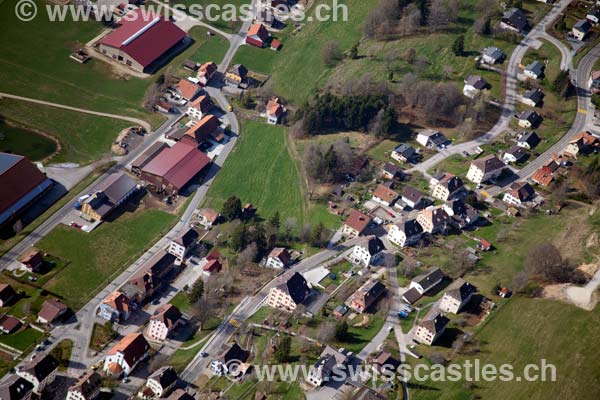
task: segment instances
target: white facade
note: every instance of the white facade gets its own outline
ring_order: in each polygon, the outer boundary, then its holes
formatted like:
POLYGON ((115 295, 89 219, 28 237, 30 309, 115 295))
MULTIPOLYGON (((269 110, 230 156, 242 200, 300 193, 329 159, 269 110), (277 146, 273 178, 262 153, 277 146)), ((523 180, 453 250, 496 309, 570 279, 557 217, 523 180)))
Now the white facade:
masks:
POLYGON ((267 303, 270 307, 286 311, 294 311, 296 308, 296 304, 288 293, 276 287, 272 287, 267 298, 267 303))
POLYGON ((186 252, 186 247, 172 240, 171 241, 171 242, 168 248, 167 247, 167 252, 175 256, 179 260, 183 260, 185 256, 186 252))
POLYGON ((409 246, 418 242, 421 236, 421 234, 410 236, 412 237, 407 237, 406 232, 398 227, 396 224, 392 224, 388 232, 388 240, 393 243, 401 247, 409 246))
POLYGON ((17 375, 21 377, 29 382, 34 386, 32 390, 34 393, 41 394, 47 385, 53 382, 56 377, 57 373, 57 367, 52 372, 41 381, 39 381, 37 377, 31 374, 27 371, 21 370, 17 370, 17 375))
POLYGON ((455 314, 458 314, 463 307, 469 302, 473 295, 470 295, 462 302, 458 299, 445 293, 441 300, 439 308, 443 311, 455 314))
POLYGON ((485 172, 480 169, 474 164, 472 163, 467 174, 467 179, 474 183, 479 184, 487 181, 491 179, 494 179, 501 175, 502 171, 502 167, 497 169, 485 172))
POLYGON ((355 245, 353 250, 349 257, 351 261, 356 264, 360 264, 366 267, 370 265, 375 263, 380 257, 381 253, 371 255, 366 245, 355 245))
POLYGON ((151 319, 146 330, 146 335, 152 340, 158 341, 162 341, 166 340, 170 332, 169 328, 167 326, 164 322, 157 319, 151 319))
POLYGON ((192 118, 196 120, 200 120, 207 114, 205 113, 204 113, 198 108, 191 106, 189 106, 186 113, 192 118))
POLYGON ((267 259, 266 266, 272 268, 279 269, 283 269, 285 266, 283 262, 280 258, 272 256, 269 256, 267 259))

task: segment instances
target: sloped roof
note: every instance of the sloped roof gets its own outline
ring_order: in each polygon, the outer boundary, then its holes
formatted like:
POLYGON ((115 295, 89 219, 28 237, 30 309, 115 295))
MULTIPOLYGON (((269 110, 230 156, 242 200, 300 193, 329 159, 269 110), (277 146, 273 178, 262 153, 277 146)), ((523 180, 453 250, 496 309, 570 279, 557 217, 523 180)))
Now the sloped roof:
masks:
POLYGON ((168 304, 163 306, 158 309, 156 314, 150 317, 151 320, 156 321, 162 322, 169 330, 175 325, 182 315, 180 311, 177 307, 172 304, 168 304))
POLYGON ((121 352, 125 361, 130 366, 132 366, 139 361, 150 348, 148 343, 141 333, 131 333, 122 338, 119 342, 110 349, 107 354, 112 355, 117 354, 117 352, 121 352))
POLYGON ((43 355, 38 355, 30 362, 22 367, 19 371, 23 371, 28 373, 36 377, 38 381, 42 381, 58 368, 58 362, 53 356, 49 354, 43 355))
POLYGON ((10 375, 6 381, 0 387, 0 399, 7 400, 20 400, 25 398, 30 395, 33 389, 33 384, 21 377, 16 375, 10 375))
POLYGON ((49 322, 53 322, 56 318, 68 308, 65 304, 56 299, 52 298, 45 301, 43 304, 38 316, 49 322))
POLYGON ((373 194, 373 197, 376 197, 388 203, 392 203, 398 196, 398 194, 394 191, 383 185, 379 184, 373 194))
POLYGON ((430 332, 434 334, 434 335, 443 330, 449 322, 448 318, 440 314, 439 314, 432 319, 423 321, 418 324, 430 332))
POLYGON ((484 173, 489 173, 487 172, 493 171, 504 168, 505 164, 493 154, 488 155, 477 159, 471 162, 480 170, 484 173))
POLYGON ((177 382, 178 378, 177 374, 173 367, 169 366, 163 366, 157 370, 152 373, 148 378, 148 380, 153 380, 159 383, 160 386, 164 389, 169 387, 173 384, 177 382))
POLYGON ((81 393, 84 399, 90 399, 90 396, 102 385, 102 380, 99 374, 93 371, 89 371, 80 377, 78 381, 69 388, 69 392, 74 392, 81 393))
POLYGON ((358 232, 362 232, 369 224, 372 218, 356 210, 352 210, 349 215, 346 221, 345 220, 345 225, 347 225, 353 229, 357 230, 358 232))
POLYGON ((423 288, 425 292, 436 284, 445 277, 445 275, 442 270, 436 267, 431 269, 424 273, 414 278, 412 281, 419 284, 423 288))

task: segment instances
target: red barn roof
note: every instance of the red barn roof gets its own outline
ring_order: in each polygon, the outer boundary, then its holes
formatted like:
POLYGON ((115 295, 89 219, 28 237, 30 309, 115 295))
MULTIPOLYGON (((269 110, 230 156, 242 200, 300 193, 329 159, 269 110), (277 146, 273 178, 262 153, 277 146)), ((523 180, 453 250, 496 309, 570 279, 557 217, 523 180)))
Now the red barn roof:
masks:
POLYGON ((143 168, 142 172, 161 177, 179 190, 183 187, 196 175, 210 163, 210 158, 205 154, 197 149, 197 147, 186 141, 181 141, 176 143, 173 147, 165 149, 149 163, 143 168))
POLYGON ((121 21, 121 26, 101 40, 100 43, 107 46, 120 49, 139 63, 145 67, 151 64, 180 41, 188 35, 185 32, 170 21, 157 15, 142 11, 142 9, 136 9, 125 16, 121 21))

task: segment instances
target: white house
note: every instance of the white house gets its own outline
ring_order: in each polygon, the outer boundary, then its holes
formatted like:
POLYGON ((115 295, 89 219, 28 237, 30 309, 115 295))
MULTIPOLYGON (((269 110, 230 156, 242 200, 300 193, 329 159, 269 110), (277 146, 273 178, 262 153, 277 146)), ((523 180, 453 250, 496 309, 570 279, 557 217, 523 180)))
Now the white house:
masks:
POLYGON ((159 398, 166 397, 170 393, 177 383, 178 377, 176 372, 173 367, 169 366, 163 366, 151 374, 148 378, 146 382, 146 387, 154 394, 153 398, 159 398))
POLYGON ((462 190, 464 186, 462 180, 458 177, 450 173, 446 173, 439 177, 439 179, 432 179, 430 182, 432 196, 437 199, 441 200, 446 201, 453 197, 462 190))
POLYGON ((433 319, 422 321, 418 324, 413 337, 414 340, 422 344, 430 346, 443 334, 449 321, 449 319, 442 315, 438 313, 433 319))
POLYGON ((33 359, 22 367, 17 368, 17 375, 31 383, 33 386, 33 393, 40 395, 47 386, 55 380, 58 369, 58 361, 50 354, 41 355, 36 354, 33 359))
POLYGON ((534 79, 539 79, 543 76, 545 68, 545 65, 536 60, 531 63, 524 68, 524 75, 529 78, 534 79))
POLYGON ((140 333, 132 333, 125 336, 115 345, 109 350, 105 358, 103 369, 107 374, 118 376, 124 375, 127 376, 133 371, 140 361, 144 359, 149 355, 150 347, 144 336, 140 333))
POLYGON ((423 193, 416 189, 410 186, 405 186, 405 187, 402 193, 402 202, 411 208, 416 208, 420 205, 423 200, 423 193))
POLYGON ((344 349, 343 348, 336 350, 327 345, 314 365, 309 371, 309 373, 306 378, 306 381, 314 387, 320 387, 329 380, 336 369, 340 371, 346 366, 352 354, 344 349))
POLYGON ((269 254, 266 261, 266 266, 271 268, 280 269, 287 268, 290 264, 291 256, 287 249, 283 248, 274 248, 269 254))
POLYGON ((155 314, 151 316, 146 331, 146 335, 150 340, 162 342, 162 341, 166 340, 169 335, 181 322, 182 315, 178 308, 171 304, 167 304, 160 307, 155 314))
POLYGON ((529 183, 525 182, 513 182, 510 187, 510 190, 505 193, 503 197, 504 202, 510 205, 517 206, 521 206, 522 204, 531 200, 535 197, 535 190, 529 183))
POLYGON ((478 184, 494 179, 501 175, 502 172, 506 165, 494 155, 491 154, 474 160, 471 164, 467 174, 467 179, 472 182, 478 184))
POLYGON ((308 297, 311 291, 305 278, 297 272, 285 282, 270 289, 266 302, 270 307, 291 312, 308 297))
POLYGON ((383 250, 385 250, 383 243, 380 239, 376 237, 372 237, 366 242, 354 246, 352 252, 349 256, 349 258, 352 263, 362 265, 366 267, 370 265, 375 264, 380 260, 383 254, 383 250))
POLYGON ((482 60, 484 63, 494 65, 492 64, 500 63, 505 59, 505 55, 500 49, 496 47, 491 46, 486 48, 485 48, 482 53, 482 60))
POLYGON ((586 19, 581 19, 583 20, 578 20, 572 28, 571 32, 573 36, 576 40, 583 41, 590 31, 592 27, 591 23, 586 19))
POLYGON ((432 268, 426 272, 412 279, 409 289, 415 289, 422 295, 428 292, 432 288, 438 284, 443 280, 445 276, 443 272, 438 268, 432 268))
POLYGON ((215 106, 208 95, 199 96, 199 97, 190 103, 186 112, 190 117, 196 120, 200 120, 215 106))
POLYGON ((182 261, 193 247, 197 240, 199 235, 193 228, 189 228, 170 241, 169 247, 167 248, 167 252, 175 256, 180 261, 182 261))
POLYGON ((425 129, 427 130, 420 131, 417 136, 416 141, 423 146, 427 148, 444 148, 448 146, 451 142, 439 131, 429 129, 425 129))
POLYGON ((463 93, 466 97, 473 98, 485 90, 489 89, 490 85, 484 78, 478 75, 469 75, 464 81, 463 93))
POLYGON ((281 118, 288 110, 284 107, 279 98, 272 98, 267 104, 266 108, 266 112, 267 122, 270 124, 275 125, 279 123, 281 118))
POLYGON ((80 377, 76 383, 69 387, 67 394, 66 400, 92 400, 96 398, 100 392, 102 385, 102 380, 99 374, 94 371, 89 371, 80 376, 80 377))
POLYGON ((389 229, 388 234, 388 239, 393 243, 401 247, 410 246, 414 244, 418 243, 423 233, 423 230, 420 224, 414 219, 410 219, 399 223, 392 224, 389 229))
POLYGON ((372 199, 374 201, 385 206, 391 206, 395 202, 398 197, 398 193, 381 184, 379 184, 373 194, 372 199))
POLYGON ((400 144, 393 150, 391 154, 391 158, 397 161, 402 163, 409 162, 416 154, 416 150, 412 146, 405 144, 400 144))
POLYGON ((525 110, 517 115, 518 125, 523 128, 534 128, 538 126, 542 122, 542 118, 536 111, 530 110, 525 110))
POLYGON ((129 318, 131 309, 129 298, 120 291, 114 291, 105 298, 98 308, 98 316, 108 321, 120 320, 118 321, 123 322, 129 318))
POLYGON ((460 278, 454 283, 455 288, 446 291, 441 300, 439 308, 445 312, 457 314, 462 310, 471 299, 476 290, 474 286, 460 278))
POLYGON ((514 145, 506 151, 503 155, 503 162, 507 164, 511 163, 520 162, 525 159, 526 155, 527 157, 527 153, 524 148, 517 145, 514 145))

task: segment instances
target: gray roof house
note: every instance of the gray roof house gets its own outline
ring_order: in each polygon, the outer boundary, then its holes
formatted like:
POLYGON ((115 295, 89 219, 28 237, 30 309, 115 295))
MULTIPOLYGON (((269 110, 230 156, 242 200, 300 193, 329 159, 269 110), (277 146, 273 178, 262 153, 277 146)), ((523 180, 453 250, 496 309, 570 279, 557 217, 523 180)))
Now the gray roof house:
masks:
POLYGON ((501 28, 506 29, 512 30, 516 32, 523 33, 529 30, 529 23, 525 14, 521 9, 517 8, 512 8, 505 12, 501 20, 501 28))
POLYGON ((532 107, 538 107, 541 103, 544 97, 544 94, 542 90, 538 88, 534 88, 526 91, 520 98, 520 101, 525 104, 532 107))
POLYGON ((442 270, 436 267, 431 269, 424 273, 414 278, 413 279, 410 284, 410 288, 414 288, 421 294, 428 292, 432 288, 441 282, 445 275, 442 270))
POLYGON ((545 68, 545 65, 540 62, 536 60, 527 65, 524 69, 524 73, 527 77, 535 79, 539 79, 543 76, 545 68))
POLYGON ((517 145, 528 149, 532 149, 536 147, 539 143, 540 142, 540 138, 539 137, 535 131, 523 131, 517 140, 517 145))
POLYGON ((492 46, 485 48, 482 52, 482 59, 484 63, 490 64, 494 64, 503 62, 506 56, 499 48, 492 46))

